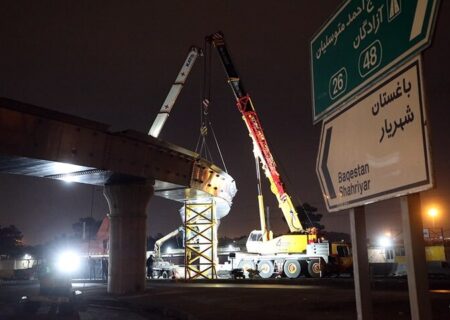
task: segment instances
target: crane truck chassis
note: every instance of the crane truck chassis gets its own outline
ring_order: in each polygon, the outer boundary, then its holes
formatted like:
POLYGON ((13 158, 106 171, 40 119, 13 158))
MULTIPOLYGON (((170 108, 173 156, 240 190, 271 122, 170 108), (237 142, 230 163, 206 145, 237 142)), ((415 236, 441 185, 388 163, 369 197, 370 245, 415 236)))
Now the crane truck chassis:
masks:
POLYGON ((352 260, 348 245, 344 243, 315 242, 307 245, 306 253, 293 253, 289 254, 285 253, 277 254, 255 254, 243 252, 235 252, 229 259, 232 265, 237 266, 237 270, 243 271, 245 277, 251 277, 252 271, 257 270, 260 277, 263 278, 284 277, 294 279, 303 275, 307 277, 317 278, 332 274, 352 273, 352 260))

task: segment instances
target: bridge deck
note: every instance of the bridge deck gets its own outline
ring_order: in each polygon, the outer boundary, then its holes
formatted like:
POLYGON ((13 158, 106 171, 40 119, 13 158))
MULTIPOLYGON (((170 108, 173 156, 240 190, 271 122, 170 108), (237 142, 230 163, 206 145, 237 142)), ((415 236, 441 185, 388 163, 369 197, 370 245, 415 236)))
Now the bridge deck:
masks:
POLYGON ((0 173, 18 174, 98 185, 116 182, 124 182, 136 179, 151 179, 155 181, 155 194, 175 201, 198 200, 214 197, 230 205, 236 191, 235 180, 220 168, 200 157, 196 153, 175 145, 135 131, 110 132, 107 125, 8 99, 0 98, 0 173))

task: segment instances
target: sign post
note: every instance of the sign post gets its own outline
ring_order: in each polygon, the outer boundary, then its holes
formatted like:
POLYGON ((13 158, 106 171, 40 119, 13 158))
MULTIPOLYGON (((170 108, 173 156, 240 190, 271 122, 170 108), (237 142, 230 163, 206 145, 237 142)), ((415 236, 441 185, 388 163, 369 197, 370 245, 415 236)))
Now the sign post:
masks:
POLYGON ((411 315, 411 319, 415 320, 424 319, 432 319, 428 288, 429 288, 427 274, 424 242, 423 233, 423 227, 421 215, 420 193, 409 195, 401 198, 401 206, 402 224, 406 257, 407 277, 411 315))
POLYGON ((439 0, 347 0, 337 12, 321 29, 314 37, 311 42, 311 59, 313 102, 313 119, 315 123, 334 110, 343 102, 353 98, 356 94, 390 70, 400 65, 405 61, 427 47, 431 42, 431 38, 439 0))
POLYGON ((421 63, 420 58, 416 58, 376 86, 360 95, 359 98, 349 104, 323 122, 321 141, 317 163, 317 172, 323 192, 328 211, 336 211, 428 189, 433 185, 431 170, 430 150, 427 131, 427 124, 422 84, 421 63))
POLYGON ((368 260, 367 241, 365 210, 364 206, 354 208, 350 209, 350 228, 352 247, 353 266, 355 289, 355 294, 357 310, 357 319, 371 320, 373 317, 371 297, 370 286, 370 272, 368 260))

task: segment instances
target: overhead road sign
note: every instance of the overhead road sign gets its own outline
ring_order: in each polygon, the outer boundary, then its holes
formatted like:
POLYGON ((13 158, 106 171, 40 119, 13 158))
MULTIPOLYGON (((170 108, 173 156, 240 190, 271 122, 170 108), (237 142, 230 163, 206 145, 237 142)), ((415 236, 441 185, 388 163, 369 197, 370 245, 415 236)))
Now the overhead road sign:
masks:
POLYGON ((341 110, 323 121, 320 145, 316 168, 328 211, 334 211, 364 205, 369 203, 431 188, 433 183, 422 82, 421 62, 418 57, 395 73, 387 77, 382 83, 371 88, 341 110))
POLYGON ((430 43, 439 0, 347 0, 314 37, 311 43, 311 57, 313 108, 313 119, 315 123, 347 100, 352 98, 365 87, 390 69, 396 67, 428 46, 430 43))

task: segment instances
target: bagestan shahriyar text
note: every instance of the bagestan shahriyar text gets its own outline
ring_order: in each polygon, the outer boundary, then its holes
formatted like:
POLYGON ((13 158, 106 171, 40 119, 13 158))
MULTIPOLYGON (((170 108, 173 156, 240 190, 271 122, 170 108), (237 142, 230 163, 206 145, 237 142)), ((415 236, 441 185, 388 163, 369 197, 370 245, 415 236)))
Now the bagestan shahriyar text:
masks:
POLYGON ((340 170, 338 173, 339 193, 341 197, 348 197, 354 195, 361 195, 370 189, 370 179, 364 179, 363 175, 364 176, 370 173, 370 168, 368 163, 363 164, 359 164, 353 168, 347 170, 342 172, 340 170))

